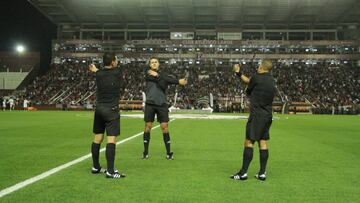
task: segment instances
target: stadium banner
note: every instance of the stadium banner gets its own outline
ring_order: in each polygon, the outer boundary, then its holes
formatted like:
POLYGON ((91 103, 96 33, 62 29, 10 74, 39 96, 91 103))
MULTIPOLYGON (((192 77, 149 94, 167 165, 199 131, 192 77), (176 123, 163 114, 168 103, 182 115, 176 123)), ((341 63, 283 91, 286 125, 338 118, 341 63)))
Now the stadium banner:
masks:
POLYGON ((134 45, 176 45, 180 44, 187 45, 252 45, 275 46, 287 46, 291 45, 296 46, 326 46, 330 45, 347 46, 358 46, 359 42, 355 40, 344 40, 332 41, 328 40, 300 41, 292 40, 294 41, 272 40, 165 40, 159 39, 137 40, 81 40, 78 39, 74 40, 53 40, 53 46, 65 45, 87 44, 90 45, 98 44, 103 45, 123 45, 127 44, 134 45))

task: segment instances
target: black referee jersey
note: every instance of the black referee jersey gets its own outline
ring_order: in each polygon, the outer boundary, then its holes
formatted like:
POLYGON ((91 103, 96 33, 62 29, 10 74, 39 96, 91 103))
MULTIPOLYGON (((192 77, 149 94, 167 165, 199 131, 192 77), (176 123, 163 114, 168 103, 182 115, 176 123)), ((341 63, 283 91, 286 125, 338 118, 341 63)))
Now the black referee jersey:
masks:
POLYGON ((118 107, 119 105, 120 93, 121 84, 120 86, 120 81, 122 73, 120 68, 105 68, 98 70, 96 73, 96 83, 97 87, 96 96, 96 106, 113 107, 118 107))
POLYGON ((271 73, 256 73, 255 75, 250 78, 250 81, 246 90, 246 94, 250 97, 250 113, 253 114, 272 115, 272 105, 273 101, 276 91, 275 85, 275 81, 271 73))
POLYGON ((158 73, 158 76, 156 77, 146 74, 146 104, 148 104, 160 106, 167 104, 166 95, 166 91, 168 87, 168 85, 173 84, 179 84, 179 80, 174 78, 170 76, 166 73, 158 73))

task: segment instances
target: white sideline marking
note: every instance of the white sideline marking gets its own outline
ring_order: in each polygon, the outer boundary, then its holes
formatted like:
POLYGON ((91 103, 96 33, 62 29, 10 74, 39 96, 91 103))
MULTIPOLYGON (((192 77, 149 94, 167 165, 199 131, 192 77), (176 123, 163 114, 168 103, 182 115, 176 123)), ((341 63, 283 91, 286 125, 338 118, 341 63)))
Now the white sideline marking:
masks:
MULTIPOLYGON (((223 115, 205 114, 172 114, 171 113, 170 118, 179 119, 194 119, 199 120, 197 119, 215 120, 247 120, 248 118, 248 116, 229 115, 223 115)), ((122 117, 135 118, 142 118, 143 116, 143 114, 124 114, 126 115, 122 115, 122 117)))
MULTIPOLYGON (((177 119, 192 119, 199 120, 197 119, 214 120, 247 120, 248 118, 248 116, 235 115, 225 115, 207 114, 172 114, 171 113, 170 118, 177 119)), ((143 118, 143 114, 125 114, 121 115, 122 118, 126 117, 131 118, 143 118)), ((273 120, 280 120, 280 117, 273 116, 273 120)))
MULTIPOLYGON (((26 180, 4 189, 0 191, 0 198, 11 193, 16 191, 29 185, 33 183, 43 179, 64 169, 81 162, 91 157, 91 153, 74 160, 47 171, 36 176, 28 179, 26 180)), ((132 136, 118 142, 115 144, 118 145, 124 143, 137 137, 143 134, 143 132, 140 132, 132 136)), ((156 126, 151 129, 155 129, 161 126, 159 125, 156 126)), ((100 152, 101 152, 105 151, 105 147, 100 150, 100 152)), ((172 119, 168 122, 172 122, 176 119, 172 119)))

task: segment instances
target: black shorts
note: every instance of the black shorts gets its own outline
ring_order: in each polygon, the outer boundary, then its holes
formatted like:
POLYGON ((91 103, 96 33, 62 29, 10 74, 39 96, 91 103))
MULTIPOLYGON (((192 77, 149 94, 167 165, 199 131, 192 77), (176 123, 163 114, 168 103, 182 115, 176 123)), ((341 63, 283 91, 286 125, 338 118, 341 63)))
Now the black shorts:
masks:
POLYGON ((104 134, 104 133, 106 129, 107 136, 118 136, 120 133, 120 119, 119 108, 117 107, 109 107, 97 106, 95 112, 94 118, 93 133, 98 134, 104 134))
POLYGON ((267 115, 251 114, 250 114, 246 127, 246 139, 253 141, 268 140, 270 139, 269 131, 272 123, 272 116, 267 115))
POLYGON ((144 121, 147 122, 154 122, 155 114, 157 115, 157 120, 160 124, 161 123, 169 122, 169 112, 168 108, 166 104, 161 106, 154 105, 150 104, 145 104, 144 121))

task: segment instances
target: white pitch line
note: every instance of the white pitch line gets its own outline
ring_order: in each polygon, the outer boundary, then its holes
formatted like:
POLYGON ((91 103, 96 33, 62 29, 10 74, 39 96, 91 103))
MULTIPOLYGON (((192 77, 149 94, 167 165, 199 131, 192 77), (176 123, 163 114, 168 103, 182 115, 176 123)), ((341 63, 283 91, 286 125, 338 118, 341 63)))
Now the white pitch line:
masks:
MULTIPOLYGON (((57 167, 49 170, 34 177, 30 178, 26 180, 4 189, 0 191, 0 198, 11 193, 16 191, 29 185, 45 178, 58 172, 71 166, 81 162, 91 157, 92 155, 91 153, 86 155, 79 158, 57 167)), ((124 143, 137 137, 143 134, 143 132, 140 132, 130 137, 120 141, 115 144, 118 145, 124 143)), ((151 129, 155 129, 161 126, 159 125, 156 126, 151 129)), ((105 147, 100 150, 100 152, 101 152, 105 151, 105 147)), ((170 122, 174 121, 176 119, 171 119, 170 122)))

